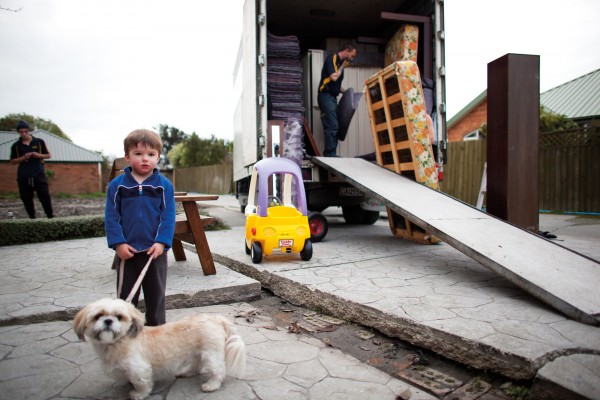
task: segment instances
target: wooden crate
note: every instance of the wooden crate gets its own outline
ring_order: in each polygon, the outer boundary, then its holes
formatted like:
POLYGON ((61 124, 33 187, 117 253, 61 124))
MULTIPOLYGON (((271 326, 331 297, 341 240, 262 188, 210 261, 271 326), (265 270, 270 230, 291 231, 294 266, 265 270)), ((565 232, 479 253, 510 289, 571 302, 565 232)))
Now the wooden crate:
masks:
MULTIPOLYGON (((430 140, 430 128, 427 120, 425 103, 418 66, 414 61, 397 61, 365 81, 365 97, 369 113, 377 163, 386 168, 434 189, 439 190, 438 174, 430 140)), ((422 243, 438 243, 438 239, 402 216, 388 209, 388 218, 392 232, 396 236, 422 243)))

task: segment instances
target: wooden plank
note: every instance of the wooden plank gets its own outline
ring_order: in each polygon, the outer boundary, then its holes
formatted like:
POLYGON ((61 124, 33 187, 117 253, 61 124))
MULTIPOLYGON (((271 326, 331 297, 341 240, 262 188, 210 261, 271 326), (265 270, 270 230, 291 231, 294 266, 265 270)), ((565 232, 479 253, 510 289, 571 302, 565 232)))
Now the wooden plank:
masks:
POLYGON ((600 285, 600 263, 592 259, 558 245, 537 235, 516 227, 454 199, 449 196, 403 177, 377 165, 358 158, 325 158, 317 157, 312 160, 318 165, 345 179, 359 189, 380 201, 395 212, 405 217, 511 282, 570 317, 587 324, 600 325, 600 297, 597 292, 600 285))
POLYGON ((207 201, 217 200, 220 197, 217 195, 189 195, 179 196, 175 195, 175 201, 186 202, 207 201))
POLYGON ((176 216, 176 220, 175 233, 172 247, 176 261, 182 261, 186 259, 181 240, 194 244, 203 270, 204 275, 211 275, 216 274, 216 270, 212 256, 208 244, 204 230, 204 224, 209 222, 212 218, 205 218, 204 223, 198 211, 197 201, 216 200, 220 196, 210 195, 181 195, 175 196, 175 200, 181 202, 186 216, 176 216))
MULTIPOLYGON (((184 216, 176 215, 175 235, 188 233, 191 232, 187 218, 184 216)), ((209 217, 200 215, 201 222, 203 227, 209 225, 215 221, 215 217, 209 217)))
POLYGON ((173 253, 176 261, 185 261, 186 257, 184 249, 181 240, 175 238, 173 239, 172 248, 173 253))
MULTIPOLYGON (((303 117, 303 127, 304 129, 310 145, 312 147, 313 153, 315 156, 319 156, 320 154, 319 150, 314 139, 312 132, 309 126, 309 124, 305 117, 303 117)), ((282 133, 282 138, 283 136, 283 130, 282 133)), ((282 142, 283 144, 283 138, 282 140, 281 144, 282 142)))
POLYGON ((190 230, 194 238, 194 242, 202 267, 204 275, 211 275, 216 274, 216 270, 203 227, 201 223, 196 201, 184 201, 182 204, 187 217, 190 230))

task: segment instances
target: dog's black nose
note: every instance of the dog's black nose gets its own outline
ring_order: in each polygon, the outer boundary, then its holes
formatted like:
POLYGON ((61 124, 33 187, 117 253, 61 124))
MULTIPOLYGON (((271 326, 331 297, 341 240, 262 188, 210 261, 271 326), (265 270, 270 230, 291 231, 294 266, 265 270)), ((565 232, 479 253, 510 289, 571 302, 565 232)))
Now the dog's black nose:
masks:
POLYGON ((114 320, 108 319, 107 318, 104 322, 104 323, 107 327, 112 325, 113 321, 114 320))

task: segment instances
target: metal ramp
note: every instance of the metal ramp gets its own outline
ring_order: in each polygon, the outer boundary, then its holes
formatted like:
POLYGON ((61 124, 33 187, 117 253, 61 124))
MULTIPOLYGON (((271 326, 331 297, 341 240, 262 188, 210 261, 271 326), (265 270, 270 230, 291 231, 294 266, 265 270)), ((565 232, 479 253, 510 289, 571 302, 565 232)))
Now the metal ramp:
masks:
POLYGON ((385 204, 389 208, 430 232, 445 242, 571 318, 590 325, 600 325, 600 263, 480 211, 439 191, 434 190, 377 165, 358 158, 335 158, 313 157, 313 162, 337 175, 385 204))

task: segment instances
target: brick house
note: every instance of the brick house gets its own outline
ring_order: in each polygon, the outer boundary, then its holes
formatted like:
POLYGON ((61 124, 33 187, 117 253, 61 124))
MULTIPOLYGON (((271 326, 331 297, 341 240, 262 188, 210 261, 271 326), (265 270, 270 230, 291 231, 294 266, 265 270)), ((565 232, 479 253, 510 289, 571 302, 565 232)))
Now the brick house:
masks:
POLYGON ((487 90, 485 90, 452 118, 448 122, 448 142, 457 141, 478 139, 481 137, 479 130, 482 124, 487 123, 487 90))
MULTIPOLYGON (((102 156, 92 151, 83 148, 58 136, 43 130, 36 130, 31 132, 32 135, 44 140, 52 156, 44 165, 49 174, 50 190, 51 194, 63 193, 70 194, 89 194, 103 191, 102 178, 102 156)), ((20 138, 18 132, 0 132, 0 181, 0 192, 9 193, 19 193, 16 179, 18 165, 10 165, 10 149, 13 143, 20 138)))
MULTIPOLYGON (((600 119, 600 97, 597 92, 600 85, 600 68, 540 94, 540 103, 545 109, 565 116, 583 126, 590 123, 597 124, 600 119)), ((448 121, 448 141, 474 140, 481 138, 479 129, 483 123, 487 123, 487 90, 485 90, 448 121)))

